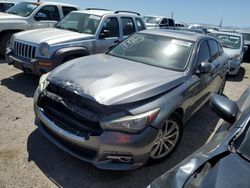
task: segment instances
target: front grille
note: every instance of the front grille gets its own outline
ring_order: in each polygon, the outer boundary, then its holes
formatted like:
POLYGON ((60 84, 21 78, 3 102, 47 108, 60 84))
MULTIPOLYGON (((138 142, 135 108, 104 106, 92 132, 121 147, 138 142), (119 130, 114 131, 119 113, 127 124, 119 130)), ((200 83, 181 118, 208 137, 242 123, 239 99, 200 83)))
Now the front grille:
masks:
POLYGON ((34 59, 35 57, 35 53, 36 47, 31 45, 26 44, 19 42, 15 42, 14 45, 14 53, 19 56, 31 59, 34 59))
POLYGON ((45 96, 41 96, 38 103, 38 106, 42 108, 47 118, 48 118, 52 121, 58 126, 62 129, 68 132, 77 136, 88 137, 89 135, 94 136, 99 135, 102 133, 102 129, 99 123, 100 122, 90 120, 81 116, 78 113, 74 112, 61 103, 53 100, 52 99, 45 96))

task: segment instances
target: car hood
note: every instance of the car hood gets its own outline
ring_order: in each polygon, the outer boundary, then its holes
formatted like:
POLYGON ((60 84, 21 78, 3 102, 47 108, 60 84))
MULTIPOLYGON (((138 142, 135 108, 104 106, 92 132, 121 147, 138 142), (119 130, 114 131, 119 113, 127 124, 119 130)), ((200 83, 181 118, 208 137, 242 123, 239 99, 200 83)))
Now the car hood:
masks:
POLYGON ((234 49, 226 48, 224 47, 223 49, 226 54, 230 57, 233 57, 240 54, 242 51, 241 49, 234 49))
POLYGON ((0 13, 0 23, 1 21, 10 20, 22 20, 25 18, 17 15, 5 13, 0 13))
POLYGON ((170 90, 184 82, 186 78, 183 72, 178 72, 152 66, 119 58, 104 54, 99 54, 76 59, 75 59, 60 66, 50 73, 48 77, 48 81, 60 86, 77 94, 90 99, 104 105, 115 105, 135 102, 149 98, 170 90))
POLYGON ((54 45, 62 43, 71 42, 82 40, 93 39, 94 37, 94 35, 86 34, 65 30, 53 28, 48 28, 44 29, 39 29, 27 31, 22 32, 15 34, 15 39, 18 40, 24 41, 38 45, 42 43, 46 43, 49 45, 54 45))

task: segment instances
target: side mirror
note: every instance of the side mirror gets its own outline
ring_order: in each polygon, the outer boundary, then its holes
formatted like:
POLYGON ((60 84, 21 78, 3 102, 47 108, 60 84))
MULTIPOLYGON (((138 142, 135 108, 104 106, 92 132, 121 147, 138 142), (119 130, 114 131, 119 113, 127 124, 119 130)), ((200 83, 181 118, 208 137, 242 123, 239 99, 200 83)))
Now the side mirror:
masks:
POLYGON ((210 107, 216 114, 227 122, 233 124, 236 120, 237 116, 240 111, 238 105, 233 101, 223 96, 216 94, 210 98, 210 102, 209 103, 210 107))
POLYGON ((102 30, 99 37, 100 39, 104 39, 108 37, 110 37, 110 31, 108 30, 102 30))
POLYGON ((45 20, 47 19, 47 15, 43 13, 37 13, 34 18, 36 18, 34 19, 38 21, 45 20))
POLYGON ((245 53, 248 49, 248 46, 244 46, 244 51, 245 53))
POLYGON ((195 72, 201 74, 205 74, 211 72, 212 68, 212 67, 211 63, 207 62, 202 62, 198 67, 197 71, 195 72))

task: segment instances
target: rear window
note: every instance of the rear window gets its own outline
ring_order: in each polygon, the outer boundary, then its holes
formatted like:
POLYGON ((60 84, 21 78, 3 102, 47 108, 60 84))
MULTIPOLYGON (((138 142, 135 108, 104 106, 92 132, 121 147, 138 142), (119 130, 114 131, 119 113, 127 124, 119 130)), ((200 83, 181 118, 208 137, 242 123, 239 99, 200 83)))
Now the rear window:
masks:
POLYGON ((64 16, 65 16, 72 11, 74 11, 78 9, 74 7, 67 7, 63 6, 62 8, 64 16))
POLYGON ((122 21, 123 35, 126 36, 133 34, 135 31, 135 27, 133 21, 133 19, 129 17, 122 17, 121 20, 122 21))

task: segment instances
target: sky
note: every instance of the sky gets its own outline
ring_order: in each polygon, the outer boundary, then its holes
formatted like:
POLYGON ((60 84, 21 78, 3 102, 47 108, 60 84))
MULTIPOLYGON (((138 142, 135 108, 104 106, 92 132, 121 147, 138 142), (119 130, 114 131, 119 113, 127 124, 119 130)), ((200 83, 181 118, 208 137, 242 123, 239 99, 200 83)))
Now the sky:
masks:
MULTIPOLYGON (((127 10, 139 12, 143 15, 158 15, 170 17, 172 10, 174 14, 174 18, 177 22, 196 23, 200 23, 220 25, 219 24, 222 18, 223 20, 223 25, 227 26, 246 27, 250 27, 250 0, 205 0, 142 0, 52 0, 55 1, 67 3, 79 5, 82 8, 87 8, 89 7, 94 8, 104 8, 114 10, 127 10)), ((21 0, 16 0, 14 1, 18 2, 21 0)))

